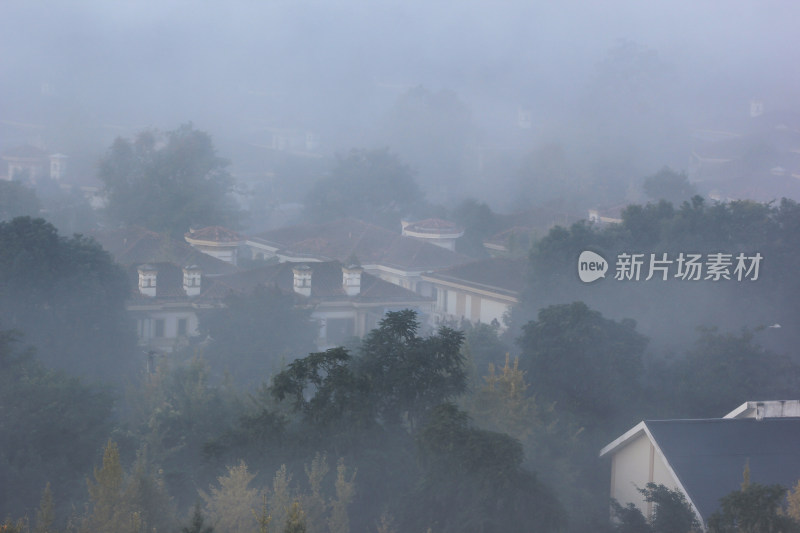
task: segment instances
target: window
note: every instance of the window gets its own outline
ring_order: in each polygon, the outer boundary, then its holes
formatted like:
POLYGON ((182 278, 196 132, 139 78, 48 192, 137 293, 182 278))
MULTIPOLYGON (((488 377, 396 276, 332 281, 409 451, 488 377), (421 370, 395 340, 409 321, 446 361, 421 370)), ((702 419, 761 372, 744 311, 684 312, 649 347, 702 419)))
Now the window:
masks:
POLYGON ((185 318, 179 318, 177 324, 177 334, 179 337, 182 336, 186 336, 187 334, 187 319, 185 318))
POLYGON ((156 319, 155 322, 155 332, 154 337, 159 338, 164 337, 165 331, 165 320, 163 319, 156 319))

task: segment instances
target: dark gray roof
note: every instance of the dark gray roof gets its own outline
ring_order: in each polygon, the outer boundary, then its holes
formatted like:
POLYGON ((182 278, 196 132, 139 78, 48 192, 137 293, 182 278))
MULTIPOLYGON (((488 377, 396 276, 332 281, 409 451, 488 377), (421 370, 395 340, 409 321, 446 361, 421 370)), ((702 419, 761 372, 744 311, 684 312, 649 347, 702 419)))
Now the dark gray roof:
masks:
POLYGON ((646 421, 647 427, 689 496, 705 520, 718 508, 720 499, 732 491, 739 490, 742 482, 745 465, 749 463, 751 481, 763 485, 779 484, 791 489, 800 479, 800 418, 767 418, 760 420, 750 419, 737 419, 646 421))

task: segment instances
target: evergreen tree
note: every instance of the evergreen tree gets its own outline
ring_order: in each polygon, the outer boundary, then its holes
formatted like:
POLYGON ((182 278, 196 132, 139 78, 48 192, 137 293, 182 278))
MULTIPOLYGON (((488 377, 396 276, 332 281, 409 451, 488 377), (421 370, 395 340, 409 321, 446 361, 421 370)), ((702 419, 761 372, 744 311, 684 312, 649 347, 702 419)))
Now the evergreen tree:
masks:
POLYGON ((247 465, 242 461, 236 466, 228 467, 226 475, 218 477, 219 487, 210 487, 210 494, 200 490, 200 496, 205 502, 207 514, 216 528, 221 531, 233 533, 246 533, 255 530, 257 526, 255 512, 259 507, 263 491, 249 486, 256 475, 248 472, 247 465))

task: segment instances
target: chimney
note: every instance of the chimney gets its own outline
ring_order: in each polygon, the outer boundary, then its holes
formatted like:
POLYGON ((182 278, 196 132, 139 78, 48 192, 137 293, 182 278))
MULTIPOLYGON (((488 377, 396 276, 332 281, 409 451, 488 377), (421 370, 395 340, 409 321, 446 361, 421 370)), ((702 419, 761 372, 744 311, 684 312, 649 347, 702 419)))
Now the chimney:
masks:
POLYGON ((311 292, 311 283, 312 269, 307 265, 300 265, 302 266, 293 267, 292 270, 294 277, 293 286, 294 292, 310 298, 311 292))
POLYGON ((183 268, 183 288, 187 296, 192 297, 199 295, 201 291, 201 269, 196 265, 188 265, 183 268))
POLYGON ((342 266, 343 280, 343 288, 346 294, 351 297, 359 294, 361 289, 361 275, 363 271, 363 268, 357 265, 342 266))
POLYGON ((139 278, 138 287, 141 294, 150 297, 155 297, 157 289, 157 269, 149 264, 145 264, 138 267, 138 276, 139 278))

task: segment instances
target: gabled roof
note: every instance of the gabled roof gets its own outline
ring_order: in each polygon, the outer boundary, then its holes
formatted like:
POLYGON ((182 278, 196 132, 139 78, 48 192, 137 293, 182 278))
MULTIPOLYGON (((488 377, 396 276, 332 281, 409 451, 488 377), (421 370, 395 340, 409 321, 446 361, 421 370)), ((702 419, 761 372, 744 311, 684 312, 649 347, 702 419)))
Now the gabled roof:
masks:
POLYGON ((712 419, 644 421, 601 450, 601 456, 615 453, 634 439, 646 434, 674 474, 688 498, 705 521, 716 510, 722 497, 740 488, 745 465, 749 463, 751 482, 763 484, 779 484, 788 488, 794 486, 800 478, 800 418, 780 418, 712 419))
POLYGON ((151 264, 168 262, 180 267, 187 265, 196 265, 200 267, 204 276, 230 273, 238 270, 235 266, 206 254, 194 248, 186 242, 174 240, 167 236, 156 233, 140 227, 131 227, 119 229, 96 231, 90 234, 99 244, 113 256, 116 262, 126 266, 137 266, 147 263, 151 264))
MULTIPOLYGON (((346 295, 343 285, 342 263, 335 262, 315 262, 307 264, 311 271, 311 301, 350 301, 360 303, 382 303, 387 304, 413 302, 428 302, 432 300, 416 293, 380 279, 365 272, 361 272, 361 289, 359 294, 351 297, 346 295)), ((273 285, 287 292, 293 292, 294 275, 292 269, 297 267, 299 263, 279 263, 251 270, 214 278, 203 295, 209 297, 222 298, 231 293, 245 293, 260 285, 273 285)))
POLYGON ((268 231, 246 239, 255 244, 264 244, 278 249, 282 254, 326 260, 346 261, 352 256, 356 256, 363 265, 381 265, 408 271, 431 271, 467 262, 472 260, 466 256, 420 240, 398 234, 375 225, 351 218, 344 218, 329 223, 292 226, 268 231))
POLYGON ((515 298, 524 290, 527 271, 527 258, 492 258, 456 266, 442 271, 424 275, 424 279, 432 281, 439 281, 462 285, 478 290, 494 292, 515 298))

